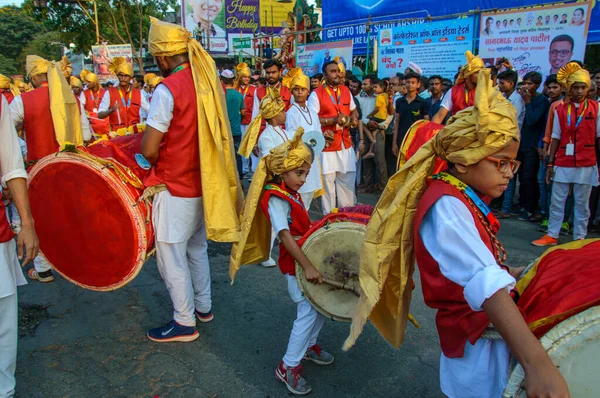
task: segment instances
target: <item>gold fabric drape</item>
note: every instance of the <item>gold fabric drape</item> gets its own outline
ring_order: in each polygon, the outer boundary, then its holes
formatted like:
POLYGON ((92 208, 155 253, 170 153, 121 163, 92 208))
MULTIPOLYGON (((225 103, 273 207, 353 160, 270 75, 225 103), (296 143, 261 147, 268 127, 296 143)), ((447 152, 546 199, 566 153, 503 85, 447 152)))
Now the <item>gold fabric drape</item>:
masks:
POLYGON ((15 97, 19 95, 20 95, 20 91, 18 87, 14 84, 12 84, 10 78, 7 77, 1 74, 0 75, 0 89, 7 90, 9 90, 15 97))

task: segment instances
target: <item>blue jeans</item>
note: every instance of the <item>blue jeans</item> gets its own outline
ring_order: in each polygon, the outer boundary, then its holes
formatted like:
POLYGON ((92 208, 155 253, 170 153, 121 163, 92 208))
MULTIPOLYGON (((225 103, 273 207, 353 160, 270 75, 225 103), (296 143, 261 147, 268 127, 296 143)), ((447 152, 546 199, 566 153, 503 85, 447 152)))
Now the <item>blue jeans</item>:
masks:
POLYGON ((544 161, 540 160, 540 166, 538 174, 538 182, 540 190, 540 212, 547 218, 549 214, 549 209, 551 196, 552 192, 550 184, 546 184, 546 165, 544 161))
POLYGON ((510 213, 512 209, 513 205, 513 199, 515 191, 516 180, 517 176, 515 175, 509 182, 508 186, 504 193, 504 199, 502 204, 501 211, 504 213, 510 213))

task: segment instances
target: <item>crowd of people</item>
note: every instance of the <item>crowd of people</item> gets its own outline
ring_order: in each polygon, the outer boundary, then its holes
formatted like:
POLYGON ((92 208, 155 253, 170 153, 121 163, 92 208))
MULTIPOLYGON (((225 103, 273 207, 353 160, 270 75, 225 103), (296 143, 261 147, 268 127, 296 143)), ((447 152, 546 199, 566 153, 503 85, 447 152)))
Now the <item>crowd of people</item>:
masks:
POLYGON ((506 59, 487 69, 481 59, 467 51, 467 61, 452 80, 438 75, 425 77, 420 67, 412 62, 404 73, 381 79, 375 75, 353 76, 338 59, 324 63, 321 74, 308 77, 298 67, 287 71, 274 59, 263 63, 261 73, 253 73, 245 62, 218 72, 212 59, 184 28, 152 19, 148 47, 162 75, 135 76, 132 64, 118 57, 111 61, 110 70, 118 79, 118 86, 101 85, 94 72, 74 77, 67 59, 55 63, 30 54, 27 58, 27 71, 33 90, 19 89, 8 79, 0 76, 0 167, 5 197, 16 205, 8 214, 0 207, 0 315, 0 395, 13 395, 17 332, 16 287, 25 283, 16 255, 34 263, 28 278, 46 283, 55 280, 51 265, 40 251, 28 200, 25 169, 51 153, 107 139, 108 132, 146 123, 140 154, 149 167, 143 186, 153 191, 152 219, 158 268, 174 307, 172 320, 145 333, 152 342, 191 342, 200 337, 195 323, 213 321, 208 241, 234 242, 229 270, 232 279, 241 266, 254 263, 281 268, 297 310, 288 345, 274 376, 296 395, 308 394, 312 389, 302 374, 303 359, 327 366, 335 359, 316 343, 324 318, 302 294, 295 276, 296 262, 311 283, 322 283, 322 275, 303 253, 296 240, 310 229, 308 211, 317 197, 323 215, 357 204, 357 192, 384 193, 368 227, 361 266, 394 274, 361 298, 347 346, 351 346, 369 317, 387 340, 399 347, 407 317, 392 293, 407 288, 416 257, 427 305, 445 312, 436 319, 442 347, 441 389, 450 396, 462 396, 468 385, 482 396, 497 396, 506 383, 509 352, 527 366, 527 391, 552 392, 568 397, 566 384, 525 323, 509 293, 522 269, 504 267, 505 251, 495 235, 500 224, 480 197, 494 198, 497 217, 539 222, 546 235, 532 243, 538 246, 556 245, 561 230, 573 230, 574 240, 582 239, 600 220, 597 163, 600 129, 596 84, 600 83, 600 70, 590 73, 575 61, 543 80, 536 71, 520 78, 506 59), (439 124, 440 132, 399 170, 398 157, 405 151, 408 131, 420 119, 439 124), (491 342, 479 338, 491 321, 505 340, 491 342), (303 142, 304 135, 315 132, 326 141, 323 150, 317 150, 303 142), (426 185, 436 158, 447 162, 447 168, 426 185), (245 178, 251 183, 243 205, 240 181, 245 178), (277 237, 281 246, 277 262, 271 255, 277 237), (518 180, 519 204, 512 203, 518 180), (460 325, 460 319, 469 319, 475 327, 460 325), (15 243, 11 222, 18 235, 15 243))

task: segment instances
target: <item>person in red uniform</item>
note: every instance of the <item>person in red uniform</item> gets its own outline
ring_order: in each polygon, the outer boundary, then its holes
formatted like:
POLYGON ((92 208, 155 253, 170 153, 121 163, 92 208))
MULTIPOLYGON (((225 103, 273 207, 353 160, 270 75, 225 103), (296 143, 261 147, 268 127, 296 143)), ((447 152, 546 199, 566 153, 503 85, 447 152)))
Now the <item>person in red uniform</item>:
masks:
MULTIPOLYGON (((278 90, 285 105, 285 113, 289 108, 292 95, 288 88, 282 85, 281 81, 282 75, 282 65, 277 61, 269 60, 264 63, 263 68, 266 74, 267 84, 266 86, 259 87, 255 90, 252 109, 252 114, 251 121, 260 113, 259 107, 262 100, 267 94, 267 87, 274 87, 278 90)), ((260 134, 266 128, 266 123, 263 119, 260 130, 260 134)))
POLYGON ((168 289, 174 308, 173 319, 167 325, 149 330, 146 337, 155 342, 191 342, 199 337, 195 321, 208 322, 213 320, 210 272, 207 250, 207 238, 214 241, 229 242, 236 240, 239 234, 239 222, 238 213, 242 200, 231 134, 222 134, 228 131, 225 100, 214 62, 185 28, 151 18, 149 37, 149 51, 154 57, 164 79, 154 91, 142 144, 141 153, 153 167, 143 183, 157 192, 154 197, 152 214, 155 236, 158 269, 168 289))
MULTIPOLYGON (((82 135, 88 120, 82 114, 77 102, 61 70, 59 62, 51 62, 34 55, 28 55, 26 59, 26 71, 35 89, 24 93, 14 99, 10 106, 10 111, 13 122, 18 130, 23 130, 27 151, 26 163, 31 165, 43 157, 54 153, 68 145, 80 146, 90 138, 82 135)), ((42 282, 50 282, 54 280, 50 264, 41 253, 34 259, 34 269, 28 270, 28 276, 32 279, 42 282)))
POLYGON ((85 69, 81 72, 80 76, 83 82, 87 85, 87 89, 83 91, 83 105, 91 127, 96 138, 107 135, 109 131, 109 123, 108 119, 100 119, 98 116, 98 111, 106 90, 101 87, 97 75, 85 69))
MULTIPOLYGON (((248 127, 252 120, 254 100, 254 94, 256 90, 256 87, 250 84, 251 76, 251 71, 246 63, 242 62, 234 68, 236 79, 233 86, 242 94, 244 101, 245 114, 241 122, 242 137, 244 136, 248 127)), ((242 157, 242 173, 247 174, 255 170, 259 160, 259 158, 253 154, 248 158, 242 157)))
POLYGON ((6 98, 9 105, 13 101, 14 97, 20 95, 20 91, 16 85, 12 84, 10 78, 0 74, 0 94, 6 98))
POLYGON ((350 134, 350 126, 357 123, 358 115, 354 98, 348 87, 343 85, 338 63, 332 61, 325 64, 322 69, 326 83, 316 89, 311 93, 307 102, 309 107, 318 114, 323 133, 330 144, 322 153, 322 169, 325 193, 322 198, 323 214, 328 214, 336 207, 354 206, 355 202, 356 156, 350 134))
POLYGON ((485 68, 485 64, 479 56, 474 56, 469 50, 466 53, 467 64, 462 68, 456 84, 444 95, 440 109, 434 116, 432 120, 435 123, 442 124, 448 114, 454 115, 470 106, 474 106, 475 92, 477 85, 479 71, 485 68))
POLYGON ((101 119, 109 118, 110 130, 115 131, 120 128, 127 127, 140 123, 144 111, 148 111, 149 106, 145 97, 141 94, 141 90, 133 88, 131 83, 134 73, 132 63, 127 61, 122 57, 114 57, 109 66, 111 73, 117 76, 119 80, 119 88, 112 87, 107 90, 103 97, 98 110, 98 117, 101 119))

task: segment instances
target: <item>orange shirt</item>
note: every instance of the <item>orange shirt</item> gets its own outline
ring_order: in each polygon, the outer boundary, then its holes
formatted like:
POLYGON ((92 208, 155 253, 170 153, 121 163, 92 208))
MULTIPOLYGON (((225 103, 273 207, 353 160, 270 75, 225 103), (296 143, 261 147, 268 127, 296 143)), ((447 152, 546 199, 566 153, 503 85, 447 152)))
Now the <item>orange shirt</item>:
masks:
POLYGON ((564 102, 564 98, 562 99, 554 102, 550 105, 547 122, 546 124, 545 135, 543 139, 543 143, 551 144, 552 139, 553 123, 554 123, 555 111, 558 106, 559 105, 564 102))

